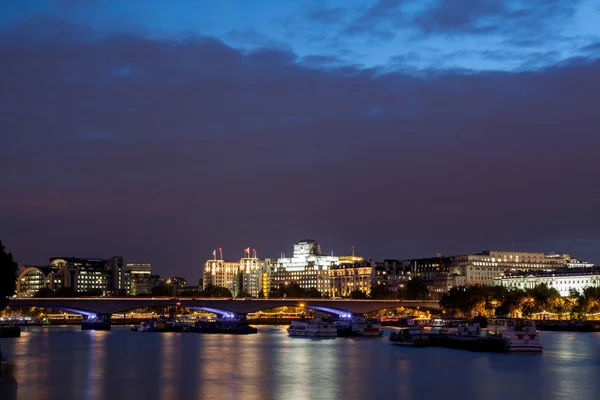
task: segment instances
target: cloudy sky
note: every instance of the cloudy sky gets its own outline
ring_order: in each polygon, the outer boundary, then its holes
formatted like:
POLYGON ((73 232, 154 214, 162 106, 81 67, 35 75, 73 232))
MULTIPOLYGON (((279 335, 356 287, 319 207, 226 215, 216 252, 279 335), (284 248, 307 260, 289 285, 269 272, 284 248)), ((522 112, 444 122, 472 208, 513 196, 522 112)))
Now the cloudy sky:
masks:
POLYGON ((263 257, 291 253, 293 242, 307 237, 320 241, 324 251, 347 255, 354 243, 358 254, 371 258, 403 258, 474 252, 489 248, 565 252, 600 263, 600 23, 600 0, 375 0, 282 0, 196 1, 4 0, 0 4, 0 237, 20 264, 44 263, 49 256, 125 256, 128 260, 152 262, 158 274, 200 278, 202 262, 219 246, 227 259, 238 259, 249 245, 263 257))

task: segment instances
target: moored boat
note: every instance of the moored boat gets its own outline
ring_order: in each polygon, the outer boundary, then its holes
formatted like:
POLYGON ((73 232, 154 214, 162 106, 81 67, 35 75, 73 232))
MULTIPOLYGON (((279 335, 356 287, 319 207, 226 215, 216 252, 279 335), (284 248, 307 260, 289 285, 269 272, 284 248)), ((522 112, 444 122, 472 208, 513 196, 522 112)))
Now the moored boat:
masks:
POLYGON ((379 323, 370 321, 362 316, 352 315, 348 315, 335 322, 334 321, 334 326, 337 330, 338 336, 380 337, 384 334, 379 323))
POLYGON ((492 338, 498 338, 503 340, 505 345, 505 351, 512 352, 543 352, 543 347, 541 333, 537 331, 535 321, 526 319, 505 318, 497 317, 488 320, 487 335, 492 338))
POLYGON ((482 331, 479 324, 475 323, 457 327, 452 333, 439 338, 435 346, 472 351, 483 352, 505 352, 505 341, 499 338, 491 337, 486 335, 487 331, 482 331))
POLYGON ((246 318, 242 315, 234 314, 221 315, 215 320, 201 319, 185 329, 186 332, 204 333, 211 334, 238 334, 242 335, 249 334, 254 334, 258 332, 257 328, 248 325, 246 318))
POLYGON ((182 324, 177 323, 177 321, 169 320, 165 318, 159 318, 158 320, 154 319, 150 321, 143 321, 138 325, 131 328, 131 330, 141 332, 181 332, 184 327, 182 324))
POLYGON ((402 328, 396 331, 392 332, 389 339, 393 344, 410 346, 421 347, 426 347, 430 345, 430 334, 421 327, 412 327, 408 328, 402 328))
POLYGON ((338 337, 338 331, 331 322, 326 322, 320 319, 312 319, 307 321, 306 320, 294 321, 293 320, 287 330, 290 336, 303 337, 338 337))

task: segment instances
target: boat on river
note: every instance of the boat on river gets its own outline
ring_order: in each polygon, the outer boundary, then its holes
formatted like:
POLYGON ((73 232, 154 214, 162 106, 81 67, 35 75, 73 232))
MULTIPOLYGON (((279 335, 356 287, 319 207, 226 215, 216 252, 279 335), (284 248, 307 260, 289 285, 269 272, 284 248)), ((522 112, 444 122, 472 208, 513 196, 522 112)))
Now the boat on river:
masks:
POLYGON ((302 337, 338 337, 338 330, 332 323, 324 321, 321 319, 315 318, 308 320, 292 321, 290 325, 287 329, 289 336, 302 337))
POLYGON ((411 346, 418 347, 428 347, 431 343, 430 336, 432 335, 422 327, 406 327, 397 330, 391 333, 390 338, 390 342, 397 345, 411 346))
POLYGON ((235 334, 239 335, 254 334, 258 332, 257 328, 250 326, 249 325, 244 315, 234 314, 228 314, 224 315, 218 316, 216 320, 201 319, 196 321, 193 325, 189 326, 184 329, 185 332, 190 332, 210 334, 235 334))
POLYGON ((157 319, 154 319, 150 321, 144 321, 137 325, 130 328, 134 331, 143 332, 180 332, 184 329, 184 325, 173 320, 169 320, 165 318, 161 318, 157 319))
POLYGON ((353 315, 348 315, 343 317, 339 320, 334 322, 334 326, 337 330, 338 336, 345 337, 349 336, 356 337, 379 337, 383 335, 383 331, 380 324, 376 322, 373 322, 361 316, 353 315))
POLYGON ((442 347, 472 351, 487 352, 541 352, 543 348, 540 334, 536 328, 535 322, 531 320, 498 317, 487 320, 487 329, 481 329, 479 324, 471 324, 459 327, 455 333, 444 335, 437 337, 433 340, 433 345, 442 347))
POLYGON ((479 324, 475 323, 457 327, 454 332, 438 337, 435 342, 435 346, 472 351, 485 352, 504 352, 506 347, 505 342, 503 339, 496 337, 488 336, 486 331, 482 330, 481 329, 479 324))
POLYGON ((492 338, 498 338, 503 340, 505 345, 505 351, 512 352, 543 352, 543 347, 541 333, 537 331, 535 321, 527 319, 505 318, 493 318, 488 320, 487 331, 487 335, 492 338))

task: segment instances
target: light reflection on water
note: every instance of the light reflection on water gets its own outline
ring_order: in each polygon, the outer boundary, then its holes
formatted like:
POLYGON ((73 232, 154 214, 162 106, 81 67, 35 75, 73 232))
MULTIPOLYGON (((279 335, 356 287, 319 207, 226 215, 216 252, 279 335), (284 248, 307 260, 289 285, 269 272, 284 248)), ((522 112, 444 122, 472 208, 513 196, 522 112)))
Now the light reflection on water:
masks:
MULTIPOLYGON (((93 400, 112 399, 176 400, 181 399, 389 399, 393 398, 414 399, 442 398, 447 399, 479 398, 486 399, 597 399, 600 382, 600 334, 544 332, 545 353, 532 355, 482 354, 435 348, 418 349, 392 346, 387 338, 342 338, 318 340, 288 337, 284 327, 259 327, 259 334, 247 336, 133 332, 123 327, 115 327, 111 332, 81 332, 78 327, 28 327, 19 339, 0 339, 4 357, 11 361, 18 386, 18 399, 48 400, 87 399, 93 400)), ((14 400, 3 395, 2 400, 14 400)))

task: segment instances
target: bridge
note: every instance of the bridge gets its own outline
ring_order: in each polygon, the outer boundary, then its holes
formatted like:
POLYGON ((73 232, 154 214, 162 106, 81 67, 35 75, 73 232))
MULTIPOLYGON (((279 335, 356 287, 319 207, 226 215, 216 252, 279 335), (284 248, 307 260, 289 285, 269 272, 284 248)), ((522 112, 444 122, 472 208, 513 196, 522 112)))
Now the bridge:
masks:
POLYGON ((317 299, 313 298, 301 299, 238 299, 216 298, 166 298, 162 297, 150 298, 130 298, 100 297, 98 298, 14 298, 10 300, 9 307, 36 307, 66 311, 82 315, 84 326, 87 321, 99 320, 109 324, 111 314, 119 314, 136 309, 150 307, 175 307, 200 310, 220 315, 231 314, 246 314, 268 309, 289 306, 306 308, 338 315, 347 313, 362 314, 383 309, 402 307, 440 312, 441 308, 438 301, 416 300, 360 300, 338 299, 317 299))

